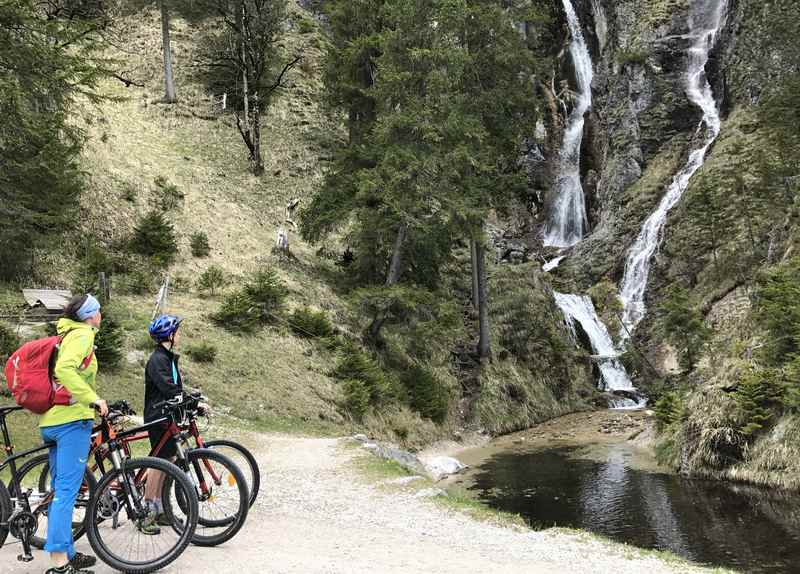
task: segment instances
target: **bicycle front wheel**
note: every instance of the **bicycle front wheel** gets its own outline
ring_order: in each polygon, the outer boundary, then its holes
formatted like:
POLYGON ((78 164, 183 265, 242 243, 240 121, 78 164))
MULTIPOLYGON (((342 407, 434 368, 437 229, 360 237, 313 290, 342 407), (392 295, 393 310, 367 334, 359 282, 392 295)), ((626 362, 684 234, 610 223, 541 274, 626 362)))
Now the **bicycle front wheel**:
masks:
POLYGON ((247 483, 249 494, 249 506, 252 507, 255 502, 259 492, 261 479, 260 472, 256 459, 248 449, 242 445, 233 441, 225 440, 210 440, 204 443, 204 448, 210 448, 219 452, 233 461, 240 469, 247 483))
MULTIPOLYGON (((186 471, 195 485, 195 497, 199 504, 199 516, 197 529, 192 539, 192 543, 199 546, 215 546, 227 541, 237 534, 245 522, 249 508, 248 490, 244 477, 236 464, 220 453, 210 449, 191 449, 186 456, 186 471)), ((168 517, 178 509, 185 514, 187 503, 178 491, 170 492, 170 483, 165 481, 163 499, 165 513, 168 517)))
POLYGON ((145 574, 165 567, 179 557, 189 544, 195 531, 198 517, 197 495, 192 484, 180 469, 166 460, 149 457, 124 460, 122 468, 109 471, 100 481, 87 509, 86 529, 89 542, 99 558, 114 569, 135 574, 145 574), (159 472, 164 474, 174 492, 186 499, 184 513, 179 517, 172 517, 176 524, 172 527, 154 525, 145 501, 145 487, 149 477, 158 477, 159 472))

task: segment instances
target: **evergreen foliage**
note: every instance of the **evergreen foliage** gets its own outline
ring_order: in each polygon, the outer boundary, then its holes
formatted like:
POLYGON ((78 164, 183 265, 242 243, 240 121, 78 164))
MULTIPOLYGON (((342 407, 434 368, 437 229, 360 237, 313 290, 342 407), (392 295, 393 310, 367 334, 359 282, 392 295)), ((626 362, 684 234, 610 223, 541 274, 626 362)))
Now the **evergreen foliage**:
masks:
POLYGON ((212 265, 201 274, 197 282, 197 288, 202 292, 206 292, 213 296, 214 296, 221 290, 230 283, 228 276, 224 270, 219 265, 212 265))
POLYGON ((113 316, 106 310, 104 310, 101 327, 95 338, 96 354, 98 362, 103 370, 116 370, 120 366, 123 354, 124 332, 122 328, 113 316))
POLYGON ((150 258, 152 262, 158 266, 169 266, 174 260, 178 251, 177 242, 173 226, 166 218, 164 214, 158 211, 153 211, 140 218, 135 227, 130 246, 134 252, 150 258))
POLYGON ((437 289, 440 269, 449 259, 455 243, 478 232, 489 209, 504 204, 508 198, 524 192, 526 179, 518 159, 523 137, 532 133, 535 105, 532 81, 534 59, 513 23, 528 18, 514 5, 504 6, 488 1, 415 0, 408 2, 338 0, 328 4, 333 40, 326 57, 325 80, 327 102, 332 110, 348 114, 349 144, 336 156, 321 188, 301 215, 301 232, 308 241, 318 242, 337 229, 346 228, 355 256, 352 286, 370 290, 357 292, 372 318, 367 339, 378 344, 381 325, 398 318, 393 309, 404 307, 408 295, 437 289))
POLYGON ((364 381, 357 379, 347 379, 342 382, 342 388, 344 396, 344 404, 345 408, 355 420, 361 421, 369 409, 371 392, 364 381))
POLYGON ((212 363, 215 361, 217 354, 217 348, 213 344, 202 342, 187 346, 185 352, 193 361, 201 363, 212 363))
POLYGON ((800 350, 800 257, 795 257, 778 266, 764 271, 757 276, 754 293, 754 314, 757 321, 769 334, 765 342, 766 356, 770 363, 776 365, 782 363, 800 350))
POLYGON ((212 315, 212 319, 221 326, 233 332, 251 332, 258 327, 274 322, 282 310, 288 290, 273 269, 263 268, 252 274, 242 288, 224 298, 218 311, 212 315))
POLYGON ((210 247, 207 234, 204 232, 200 231, 192 234, 190 240, 190 246, 193 257, 207 257, 210 253, 210 247))
POLYGON ((681 393, 677 391, 670 391, 662 395, 655 403, 654 408, 656 423, 656 427, 659 432, 663 431, 668 427, 681 420, 684 413, 685 407, 681 393))
POLYGON ((294 310, 288 318, 289 325, 293 332, 297 335, 304 338, 324 338, 333 335, 333 326, 326 314, 323 310, 315 311, 308 307, 302 307, 294 310))
POLYGON ((780 406, 783 398, 783 386, 778 372, 773 370, 751 370, 740 382, 734 394, 735 399, 738 406, 742 423, 739 430, 745 435, 752 435, 766 426, 776 416, 776 408, 780 406))
POLYGON ((21 340, 13 330, 4 324, 0 323, 0 369, 4 368, 7 359, 21 344, 21 340))
POLYGON ((693 370, 704 349, 706 343, 711 335, 711 331, 704 323, 702 314, 692 305, 688 290, 676 285, 669 293, 661 305, 661 324, 668 341, 677 349, 679 363, 684 370, 689 371, 693 370))
POLYGON ((411 407, 423 416, 439 424, 444 422, 448 414, 450 397, 447 389, 431 370, 419 364, 415 364, 401 373, 401 381, 407 390, 411 407))
POLYGON ((336 365, 331 374, 335 378, 346 382, 345 391, 346 395, 352 392, 358 404, 363 393, 362 388, 366 391, 369 405, 374 407, 384 403, 392 396, 391 385, 379 364, 364 351, 352 343, 346 343, 340 350, 336 365), (358 381, 358 385, 346 381, 358 381), (347 386, 353 387, 349 392, 347 386))
POLYGON ((175 184, 170 182, 164 176, 157 176, 154 180, 156 187, 156 191, 161 209, 165 211, 176 209, 182 204, 185 194, 179 190, 175 184))
POLYGON ((73 101, 79 95, 97 101, 95 87, 102 74, 103 64, 97 55, 98 33, 104 25, 103 15, 54 2, 37 2, 33 0, 0 3, 0 145, 3 166, 0 172, 0 263, 0 280, 10 280, 31 269, 32 255, 37 248, 54 246, 53 240, 77 222, 78 200, 83 184, 78 158, 84 134, 67 118, 73 101))

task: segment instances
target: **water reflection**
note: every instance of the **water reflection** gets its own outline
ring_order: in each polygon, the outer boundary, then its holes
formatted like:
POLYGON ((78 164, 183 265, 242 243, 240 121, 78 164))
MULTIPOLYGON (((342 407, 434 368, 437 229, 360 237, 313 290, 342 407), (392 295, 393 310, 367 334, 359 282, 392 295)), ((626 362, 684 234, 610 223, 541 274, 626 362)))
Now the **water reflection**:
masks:
POLYGON ((613 445, 601 460, 582 457, 583 452, 577 448, 562 448, 536 452, 509 452, 496 455, 481 465, 472 478, 473 488, 481 498, 494 507, 523 515, 536 527, 565 526, 585 529, 645 548, 668 549, 688 559, 703 563, 733 567, 748 572, 800 572, 800 500, 795 496, 714 482, 690 480, 678 476, 647 472, 631 468, 632 453, 626 445, 613 445))

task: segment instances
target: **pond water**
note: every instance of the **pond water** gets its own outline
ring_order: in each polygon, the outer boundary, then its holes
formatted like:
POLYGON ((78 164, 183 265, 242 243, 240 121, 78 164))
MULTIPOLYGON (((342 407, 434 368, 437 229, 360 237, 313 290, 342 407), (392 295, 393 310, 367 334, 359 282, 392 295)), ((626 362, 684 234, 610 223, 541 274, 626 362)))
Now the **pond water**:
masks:
POLYGON ((536 528, 563 526, 583 529, 644 548, 669 550, 694 562, 734 568, 749 573, 800 572, 800 498, 786 494, 710 481, 690 480, 679 476, 643 470, 633 463, 637 454, 631 447, 623 443, 607 445, 599 452, 582 447, 562 447, 544 450, 498 452, 483 462, 469 474, 469 488, 482 500, 493 507, 522 515, 536 528))

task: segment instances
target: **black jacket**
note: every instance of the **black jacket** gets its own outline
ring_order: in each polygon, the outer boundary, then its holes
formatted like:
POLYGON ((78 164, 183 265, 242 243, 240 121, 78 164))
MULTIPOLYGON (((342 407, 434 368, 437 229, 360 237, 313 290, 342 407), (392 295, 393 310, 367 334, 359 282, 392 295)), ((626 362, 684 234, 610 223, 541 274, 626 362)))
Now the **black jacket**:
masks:
POLYGON ((174 397, 183 392, 182 380, 178 365, 179 356, 166 349, 163 345, 159 345, 151 355, 147 363, 145 371, 145 398, 144 421, 148 422, 163 417, 160 409, 153 408, 154 404, 174 397))

